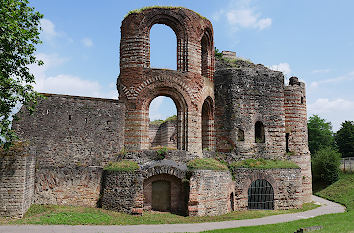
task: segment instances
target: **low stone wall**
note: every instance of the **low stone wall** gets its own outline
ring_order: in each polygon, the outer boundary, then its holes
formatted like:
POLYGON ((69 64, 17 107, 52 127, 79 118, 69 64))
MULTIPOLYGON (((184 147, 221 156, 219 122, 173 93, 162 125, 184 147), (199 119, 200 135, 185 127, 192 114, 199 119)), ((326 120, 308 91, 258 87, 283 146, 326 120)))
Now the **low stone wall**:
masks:
POLYGON ((131 214, 142 214, 143 210, 143 180, 141 172, 130 172, 108 171, 104 171, 103 186, 103 193, 101 202, 103 210, 105 209, 128 213, 131 214))
POLYGON ((240 168, 233 171, 235 179, 235 210, 243 210, 248 208, 248 190, 253 181, 259 179, 263 179, 268 181, 272 185, 274 192, 274 209, 283 209, 300 208, 302 205, 302 184, 301 169, 297 168, 289 169, 258 169, 240 168))
POLYGON ((36 171, 36 177, 34 203, 39 204, 75 205, 78 206, 87 206, 96 207, 99 199, 101 186, 102 168, 100 167, 90 166, 92 167, 43 167, 39 170, 36 171))
POLYGON ((17 151, 16 153, 9 155, 0 155, 0 216, 5 217, 12 217, 21 218, 28 209, 32 203, 34 187, 35 158, 34 156, 29 156, 26 151, 17 151))
POLYGON ((189 201, 188 208, 190 216, 212 216, 224 214, 229 213, 232 209, 231 204, 233 201, 229 199, 234 189, 234 183, 232 180, 231 174, 227 171, 198 170, 195 171, 194 170, 190 179, 190 186, 189 201))

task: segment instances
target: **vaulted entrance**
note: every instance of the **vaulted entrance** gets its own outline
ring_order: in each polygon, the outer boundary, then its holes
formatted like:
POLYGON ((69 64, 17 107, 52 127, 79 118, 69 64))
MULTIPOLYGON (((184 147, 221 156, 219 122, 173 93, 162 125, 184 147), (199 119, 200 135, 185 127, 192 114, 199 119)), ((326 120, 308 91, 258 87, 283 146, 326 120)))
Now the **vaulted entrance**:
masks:
POLYGON ((274 191, 272 186, 267 180, 259 179, 251 183, 251 185, 248 190, 248 209, 274 209, 274 191))
POLYGON ((171 207, 171 186, 170 182, 164 180, 160 180, 152 183, 152 208, 153 210, 162 211, 170 211, 171 207))

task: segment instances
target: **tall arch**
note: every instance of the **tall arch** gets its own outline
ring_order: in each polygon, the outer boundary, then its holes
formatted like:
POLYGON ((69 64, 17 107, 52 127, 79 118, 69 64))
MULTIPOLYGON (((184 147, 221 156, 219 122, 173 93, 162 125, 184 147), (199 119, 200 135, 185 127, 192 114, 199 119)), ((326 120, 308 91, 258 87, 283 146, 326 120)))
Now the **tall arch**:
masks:
POLYGON ((212 80, 213 62, 213 34, 211 22, 191 10, 180 7, 152 7, 135 11, 127 15, 122 23, 121 30, 120 57, 120 73, 117 83, 120 101, 124 102, 126 106, 125 129, 125 139, 124 146, 129 151, 137 151, 149 148, 148 125, 148 104, 155 96, 167 96, 173 99, 176 104, 178 119, 178 148, 202 154, 202 145, 201 114, 203 102, 207 96, 214 96, 214 92, 212 80), (177 41, 177 70, 155 69, 150 68, 150 33, 151 27, 156 24, 165 24, 175 32, 177 41), (208 77, 201 76, 201 41, 204 35, 207 54, 206 58, 208 71, 208 77), (209 90, 207 95, 201 94, 205 89, 209 90))
POLYGON ((201 122, 202 136, 202 150, 206 149, 211 150, 209 149, 214 149, 214 137, 213 133, 214 119, 214 112, 213 101, 211 97, 207 97, 204 102, 202 106, 202 118, 201 122))

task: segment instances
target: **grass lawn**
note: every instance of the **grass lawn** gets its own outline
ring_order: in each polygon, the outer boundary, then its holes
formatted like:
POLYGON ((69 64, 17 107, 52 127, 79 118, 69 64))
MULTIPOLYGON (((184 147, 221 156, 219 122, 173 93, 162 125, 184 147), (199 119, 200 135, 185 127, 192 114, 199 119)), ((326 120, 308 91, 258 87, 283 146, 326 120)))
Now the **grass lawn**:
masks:
POLYGON ((275 215, 289 213, 294 213, 316 208, 318 206, 312 203, 303 204, 303 209, 281 210, 266 210, 244 211, 237 211, 220 216, 192 217, 185 217, 169 213, 144 212, 143 216, 135 216, 97 208, 50 205, 32 205, 31 207, 25 215, 23 219, 14 220, 4 219, 0 219, 0 224, 54 224, 77 225, 124 225, 147 224, 162 224, 187 223, 208 222, 234 220, 257 218, 271 215, 275 215))
POLYGON ((354 232, 354 173, 350 174, 341 174, 340 180, 329 186, 315 193, 317 195, 344 205, 347 207, 347 211, 344 213, 324 215, 309 219, 293 221, 285 223, 256 226, 228 229, 209 231, 207 232, 227 232, 258 233, 256 232, 263 233, 265 232, 270 233, 285 233, 294 232, 300 228, 314 226, 323 226, 323 229, 314 232, 338 233, 347 232, 354 232))

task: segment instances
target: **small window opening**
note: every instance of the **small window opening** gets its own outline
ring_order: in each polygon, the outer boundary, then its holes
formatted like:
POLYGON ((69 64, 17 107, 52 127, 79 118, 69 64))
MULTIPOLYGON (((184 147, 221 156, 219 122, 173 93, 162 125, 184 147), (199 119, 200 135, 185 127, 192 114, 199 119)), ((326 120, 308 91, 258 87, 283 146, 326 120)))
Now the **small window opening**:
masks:
POLYGON ((285 137, 286 135, 286 153, 290 152, 289 151, 289 133, 286 133, 285 137))
POLYGON ((49 110, 47 108, 46 112, 47 116, 49 114, 49 110))
POLYGON ((257 121, 255 125, 255 142, 258 143, 264 143, 265 141, 265 132, 263 123, 259 121, 257 121))
POLYGON ((72 118, 71 114, 70 116, 69 114, 69 120, 73 119, 72 118))
POLYGON ((106 124, 109 125, 110 123, 110 121, 106 121, 106 124))
POLYGON ((242 129, 238 128, 238 136, 237 134, 238 138, 238 141, 244 141, 245 140, 244 137, 244 131, 242 129))
POLYGON ((304 97, 301 97, 301 104, 305 103, 304 102, 304 97))
POLYGON ((233 191, 230 195, 230 203, 231 211, 234 211, 234 195, 233 191))
POLYGON ((85 123, 87 123, 87 118, 85 118, 85 123))

